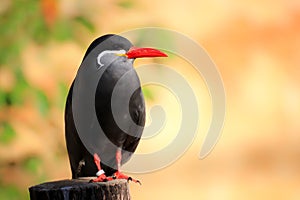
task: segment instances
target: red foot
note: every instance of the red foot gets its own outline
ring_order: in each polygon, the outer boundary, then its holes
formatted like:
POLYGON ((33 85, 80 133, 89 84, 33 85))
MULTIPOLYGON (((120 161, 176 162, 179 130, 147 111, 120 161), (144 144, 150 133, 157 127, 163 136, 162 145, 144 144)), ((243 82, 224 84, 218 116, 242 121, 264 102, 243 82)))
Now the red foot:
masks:
MULTIPOLYGON (((120 172, 119 170, 117 172, 116 171, 112 177, 108 177, 106 176, 104 171, 101 169, 101 165, 100 164, 101 160, 99 156, 95 153, 94 156, 94 161, 97 167, 98 171, 96 174, 97 176, 98 177, 89 181, 92 182, 104 182, 109 181, 115 179, 124 179, 128 181, 132 181, 141 185, 141 183, 139 180, 133 179, 133 178, 126 175, 120 172)), ((121 152, 119 149, 116 154, 116 159, 118 167, 118 170, 120 167, 121 159, 121 152)))
POLYGON ((141 182, 139 180, 133 179, 133 178, 128 176, 124 174, 119 171, 117 171, 116 173, 115 171, 113 178, 116 179, 124 179, 128 181, 132 181, 136 183, 139 183, 141 186, 141 182))
POLYGON ((94 156, 94 161, 96 165, 98 170, 99 170, 96 175, 97 175, 97 178, 90 180, 90 182, 105 182, 111 180, 113 180, 113 178, 109 177, 106 176, 104 171, 101 169, 101 165, 100 164, 101 160, 99 156, 95 153, 94 156))
POLYGON ((108 176, 107 178, 105 174, 103 174, 94 179, 90 180, 90 182, 104 182, 108 181, 108 176))

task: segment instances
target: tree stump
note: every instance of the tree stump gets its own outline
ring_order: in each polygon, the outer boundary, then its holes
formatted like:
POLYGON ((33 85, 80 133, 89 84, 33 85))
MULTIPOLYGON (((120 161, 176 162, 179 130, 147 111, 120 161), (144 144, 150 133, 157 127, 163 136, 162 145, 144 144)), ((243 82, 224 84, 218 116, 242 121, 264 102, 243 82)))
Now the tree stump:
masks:
POLYGON ((30 196, 30 200, 78 200, 82 199, 97 200, 103 200, 101 199, 110 200, 130 200, 129 188, 126 180, 114 180, 106 182, 96 183, 89 183, 90 178, 88 179, 81 179, 63 180, 43 183, 38 185, 33 186, 29 188, 30 196))

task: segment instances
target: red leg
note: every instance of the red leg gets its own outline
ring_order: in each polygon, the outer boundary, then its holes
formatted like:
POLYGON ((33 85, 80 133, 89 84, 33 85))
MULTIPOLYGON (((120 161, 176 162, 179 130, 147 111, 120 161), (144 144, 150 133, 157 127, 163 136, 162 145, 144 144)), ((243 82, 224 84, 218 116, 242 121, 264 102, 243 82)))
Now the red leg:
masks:
POLYGON ((94 156, 94 161, 96 165, 98 170, 101 170, 101 165, 100 164, 101 160, 99 156, 95 153, 94 156))
POLYGON ((104 170, 101 169, 101 165, 100 164, 101 160, 99 156, 95 153, 94 156, 94 161, 97 167, 98 171, 96 174, 97 176, 97 178, 91 180, 90 182, 104 182, 109 180, 113 180, 110 178, 106 177, 104 170))
POLYGON ((120 171, 122 156, 121 150, 119 147, 116 152, 116 156, 117 170, 120 171))
POLYGON ((141 184, 142 183, 138 180, 134 179, 133 178, 126 175, 120 172, 120 169, 122 157, 121 149, 119 148, 118 147, 116 154, 117 171, 117 172, 114 173, 114 178, 117 179, 125 179, 129 181, 133 181, 133 182, 141 184))

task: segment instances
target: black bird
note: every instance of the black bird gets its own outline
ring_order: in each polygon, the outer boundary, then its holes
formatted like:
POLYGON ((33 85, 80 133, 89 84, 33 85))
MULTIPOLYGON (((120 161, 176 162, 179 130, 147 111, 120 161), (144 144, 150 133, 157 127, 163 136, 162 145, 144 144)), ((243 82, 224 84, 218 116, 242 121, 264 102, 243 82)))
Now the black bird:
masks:
MULTIPOLYGON (((125 179, 137 181, 125 175, 120 172, 120 166, 129 160, 135 150, 140 140, 145 122, 145 109, 144 98, 142 93, 139 79, 133 67, 133 62, 135 58, 146 57, 166 57, 167 55, 160 51, 150 48, 140 48, 134 47, 126 38, 112 34, 108 34, 98 38, 91 43, 86 52, 77 74, 72 84, 67 97, 65 112, 65 136, 66 142, 72 174, 72 178, 98 176, 93 182, 110 180, 113 178, 125 179), (92 129, 79 133, 75 120, 78 115, 87 113, 88 111, 75 114, 76 105, 71 104, 75 102, 74 95, 80 93, 81 82, 88 81, 89 77, 84 77, 80 79, 80 70, 89 70, 89 69, 99 73, 98 81, 95 86, 94 105, 97 121, 104 133, 96 132, 92 129), (132 92, 129 101, 126 106, 126 96, 128 92, 132 92), (112 99, 116 99, 117 106, 113 107, 114 103, 112 99), (75 81, 79 82, 77 88, 75 88, 75 81), (126 108, 129 112, 130 116, 126 115, 126 108), (130 123, 130 118, 134 123, 130 123), (85 138, 91 138, 86 141, 85 138)), ((95 122, 86 120, 86 127, 91 127, 95 126, 95 122)), ((87 91, 91 88, 81 88, 82 91, 87 91)), ((91 98, 87 96, 82 98, 91 98)))

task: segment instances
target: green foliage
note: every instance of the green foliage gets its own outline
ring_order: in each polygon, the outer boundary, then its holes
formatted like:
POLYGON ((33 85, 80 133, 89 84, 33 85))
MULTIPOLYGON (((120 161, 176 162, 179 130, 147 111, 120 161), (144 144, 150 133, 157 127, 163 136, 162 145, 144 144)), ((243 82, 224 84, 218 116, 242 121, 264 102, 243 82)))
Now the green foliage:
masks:
POLYGON ((129 9, 133 7, 134 7, 135 2, 132 0, 123 0, 118 2, 118 6, 123 7, 121 8, 129 9))
POLYGON ((15 137, 16 136, 16 132, 15 131, 11 125, 5 122, 4 122, 0 124, 0 143, 3 144, 7 144, 11 142, 15 137))
POLYGON ((35 91, 36 97, 37 105, 40 112, 42 116, 46 116, 48 113, 50 109, 50 102, 44 91, 36 89, 38 90, 35 91))
POLYGON ((44 44, 51 40, 62 41, 75 39, 76 25, 82 25, 90 31, 94 31, 95 29, 92 23, 83 16, 77 16, 68 20, 57 13, 51 26, 47 21, 45 14, 42 9, 42 1, 32 0, 12 0, 8 8, 1 13, 2 15, 0 19, 0 35, 1 41, 0 46, 0 67, 9 67, 14 72, 16 83, 11 91, 2 91, 0 87, 0 107, 7 106, 22 105, 26 90, 31 90, 36 93, 35 96, 37 100, 37 106, 42 115, 46 116, 50 106, 50 102, 45 93, 37 89, 36 86, 29 86, 23 75, 21 57, 21 53, 26 46, 31 42, 35 42, 40 44, 44 44))
POLYGON ((25 197, 17 187, 12 185, 8 185, 0 184, 0 199, 7 200, 19 200, 21 196, 25 197))
POLYGON ((147 100, 154 100, 154 97, 153 90, 150 89, 146 87, 142 87, 142 91, 144 96, 147 100))
MULTIPOLYGON (((29 91, 35 93, 38 108, 44 116, 48 111, 50 107, 50 102, 45 92, 38 89, 35 86, 29 85, 24 75, 22 70, 21 53, 26 46, 31 42, 35 42, 40 44, 44 44, 49 41, 54 40, 59 42, 64 40, 75 39, 73 33, 76 28, 74 21, 78 22, 89 30, 94 30, 94 26, 83 16, 78 16, 69 20, 63 17, 58 14, 54 22, 53 26, 47 25, 42 9, 42 1, 32 0, 12 0, 7 8, 1 11, 0 26, 0 67, 6 67, 13 71, 16 82, 11 90, 5 91, 0 88, 0 108, 6 106, 15 106, 22 105, 25 93, 29 91)), ((13 135, 10 126, 6 124, 4 127, 7 133, 6 135, 13 135)), ((60 85, 59 89, 64 91, 67 90, 60 85)), ((6 138, 8 136, 0 136, 6 138)))
POLYGON ((5 91, 3 91, 0 87, 0 109, 6 105, 6 99, 7 95, 5 91))
POLYGON ((62 109, 64 109, 67 96, 67 94, 69 89, 69 85, 68 87, 65 83, 61 82, 58 85, 58 89, 59 93, 57 102, 59 107, 62 109))
POLYGON ((75 21, 82 25, 86 28, 91 32, 95 32, 95 28, 93 24, 88 20, 85 18, 81 16, 77 16, 75 19, 75 21))
POLYGON ((89 20, 82 16, 77 16, 72 19, 66 19, 62 17, 57 14, 56 19, 53 23, 53 27, 46 23, 46 17, 42 10, 41 1, 33 0, 13 0, 8 8, 9 9, 4 10, 0 19, 0 35, 1 39, 0 58, 0 65, 10 63, 14 63, 14 61, 20 61, 18 56, 26 44, 32 40, 38 43, 43 44, 52 39, 60 41, 71 39, 75 39, 72 33, 76 31, 76 26, 71 22, 75 21, 78 22, 91 31, 94 31, 95 28, 89 20))
POLYGON ((22 165, 23 168, 28 172, 32 174, 37 174, 39 169, 42 164, 42 160, 38 157, 30 157, 26 159, 25 159, 22 165))
POLYGON ((0 54, 0 64, 6 64, 13 61, 18 62, 18 56, 26 43, 30 35, 33 39, 38 40, 40 35, 42 37, 41 31, 45 31, 45 23, 43 23, 41 13, 39 10, 39 1, 31 0, 26 1, 22 0, 14 0, 8 8, 2 15, 0 22, 0 35, 2 39, 0 54))
POLYGON ((73 32, 71 24, 67 21, 63 20, 56 22, 54 29, 53 30, 53 36, 56 40, 60 41, 64 41, 69 39, 73 37, 73 32))
POLYGON ((16 83, 11 91, 7 94, 8 96, 7 101, 8 105, 21 105, 23 102, 23 96, 25 91, 28 87, 29 86, 25 78, 21 69, 22 68, 15 68, 14 70, 14 74, 16 78, 16 83))

